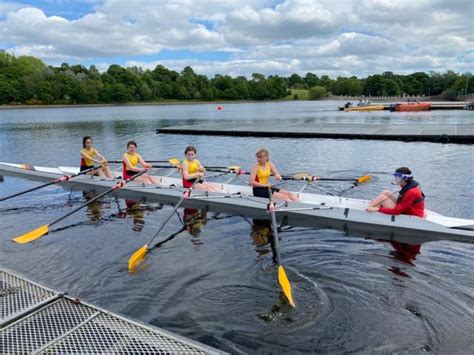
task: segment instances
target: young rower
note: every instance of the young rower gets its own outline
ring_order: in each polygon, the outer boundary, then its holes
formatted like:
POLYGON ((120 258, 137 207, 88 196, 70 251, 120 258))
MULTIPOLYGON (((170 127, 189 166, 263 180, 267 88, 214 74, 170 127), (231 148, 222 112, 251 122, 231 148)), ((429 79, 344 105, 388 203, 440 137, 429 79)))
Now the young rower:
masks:
MULTIPOLYGON (((270 175, 273 175, 276 180, 281 180, 282 178, 275 166, 269 160, 269 153, 267 149, 261 149, 256 152, 257 162, 252 168, 249 179, 249 185, 251 185, 253 189, 253 195, 257 197, 269 198, 269 193, 268 188, 270 175)), ((294 193, 280 189, 275 187, 271 187, 272 192, 275 199, 286 201, 299 201, 298 197, 294 193)))
MULTIPOLYGON (((128 179, 142 171, 151 169, 152 165, 146 162, 137 152, 137 143, 134 141, 129 141, 127 144, 127 152, 123 156, 122 171, 123 169, 123 179, 128 179), (141 168, 137 167, 139 163, 143 167, 141 168)), ((149 184, 154 184, 158 185, 160 183, 158 179, 152 176, 144 174, 138 177, 133 181, 141 182, 149 184)))
POLYGON ((394 196, 397 194, 387 190, 382 191, 379 195, 370 202, 367 211, 372 212, 380 212, 385 214, 396 215, 403 214, 417 216, 422 218, 425 217, 425 210, 424 195, 418 182, 414 180, 410 169, 406 167, 399 167, 394 174, 394 184, 398 185, 402 188, 398 193, 398 198, 394 196))
POLYGON ((80 172, 94 167, 94 163, 100 164, 103 166, 95 170, 92 171, 86 174, 88 175, 95 175, 99 176, 103 178, 114 179, 114 176, 107 164, 108 164, 106 158, 99 153, 93 146, 93 139, 89 136, 85 136, 83 139, 83 148, 80 152, 81 159, 80 164, 80 172))
POLYGON ((185 154, 185 158, 182 163, 182 180, 184 188, 190 188, 198 178, 200 180, 193 186, 197 189, 213 192, 221 191, 212 185, 201 180, 205 173, 205 169, 196 157, 197 152, 195 146, 186 146, 184 154, 185 154))

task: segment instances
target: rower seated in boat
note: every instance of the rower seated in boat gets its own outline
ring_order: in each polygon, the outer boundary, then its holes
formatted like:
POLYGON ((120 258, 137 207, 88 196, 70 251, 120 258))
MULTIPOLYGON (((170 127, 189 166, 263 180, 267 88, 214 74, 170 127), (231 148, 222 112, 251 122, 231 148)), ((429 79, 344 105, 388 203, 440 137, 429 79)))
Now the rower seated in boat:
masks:
MULTIPOLYGON (((152 165, 146 162, 137 152, 137 144, 134 140, 127 142, 127 152, 123 155, 122 170, 122 175, 124 180, 128 180, 135 175, 145 170, 151 169, 152 165), (138 167, 139 163, 142 167, 138 167)), ((134 179, 134 181, 139 182, 150 184, 160 184, 159 180, 155 177, 148 175, 144 174, 134 179)))
POLYGON ((99 153, 93 146, 93 139, 89 136, 85 136, 83 139, 83 148, 80 152, 81 159, 80 164, 80 171, 84 171, 89 169, 94 168, 94 163, 101 164, 102 166, 97 168, 97 170, 93 170, 86 175, 95 175, 99 176, 103 178, 114 179, 114 176, 109 167, 106 158, 99 153))
POLYGON ((410 169, 406 167, 402 167, 397 169, 393 175, 394 177, 394 184, 398 185, 402 188, 398 193, 398 198, 394 196, 397 194, 387 190, 385 190, 370 202, 367 211, 372 212, 380 212, 385 214, 396 215, 405 214, 425 218, 425 206, 424 199, 425 197, 418 182, 414 180, 410 169))
POLYGON ((217 192, 221 191, 216 187, 211 184, 207 183, 202 180, 205 174, 205 169, 200 162, 196 157, 197 151, 194 146, 186 146, 184 154, 185 154, 185 158, 182 163, 182 179, 183 187, 188 188, 194 187, 196 189, 213 192, 217 192))
MULTIPOLYGON (((268 186, 270 186, 269 179, 272 174, 276 180, 281 180, 282 178, 280 174, 274 165, 274 164, 269 161, 269 153, 267 149, 261 149, 256 152, 257 162, 252 168, 249 179, 249 185, 252 186, 254 196, 257 197, 269 198, 269 191, 268 186)), ((272 195, 276 199, 286 201, 299 201, 298 197, 294 193, 271 186, 272 195)))

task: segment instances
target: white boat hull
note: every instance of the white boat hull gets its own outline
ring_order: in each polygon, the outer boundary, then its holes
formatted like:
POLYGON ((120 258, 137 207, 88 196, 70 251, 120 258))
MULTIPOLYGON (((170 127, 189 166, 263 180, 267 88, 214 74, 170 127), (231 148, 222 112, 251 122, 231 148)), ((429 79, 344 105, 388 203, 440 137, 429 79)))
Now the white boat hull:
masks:
MULTIPOLYGON (((368 201, 350 198, 316 194, 301 193, 301 202, 292 203, 280 208, 278 214, 279 220, 286 219, 286 223, 293 225, 339 229, 351 234, 379 239, 385 239, 414 244, 426 241, 446 239, 467 242, 474 242, 474 220, 443 216, 428 210, 426 219, 406 215, 392 216, 379 213, 369 213, 365 211, 368 201)), ((185 202, 185 206, 199 208, 206 207, 213 210, 264 219, 269 219, 266 209, 267 200, 251 196, 251 187, 239 185, 215 183, 224 193, 206 193, 198 190, 185 202)), ((182 196, 181 179, 163 176, 159 176, 162 186, 148 185, 132 182, 113 194, 117 196, 130 199, 146 198, 147 202, 159 202, 173 204, 182 196)), ((48 168, 42 167, 29 167, 18 164, 0 163, 0 175, 12 175, 37 180, 50 180, 66 174, 78 173, 78 169, 71 167, 48 168)), ((115 182, 89 176, 80 176, 60 184, 64 187, 77 190, 101 192, 113 186, 115 182)))

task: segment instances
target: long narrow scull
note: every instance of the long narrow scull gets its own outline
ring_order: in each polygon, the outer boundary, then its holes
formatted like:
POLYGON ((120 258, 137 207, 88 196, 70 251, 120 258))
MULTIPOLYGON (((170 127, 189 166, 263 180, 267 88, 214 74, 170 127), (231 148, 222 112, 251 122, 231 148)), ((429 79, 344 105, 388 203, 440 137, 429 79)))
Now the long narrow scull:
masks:
MULTIPOLYGON (((423 242, 437 240, 449 240, 474 243, 474 220, 457 218, 444 216, 428 210, 426 219, 404 215, 394 216, 377 213, 369 213, 365 211, 368 201, 359 199, 308 193, 299 193, 302 202, 291 202, 276 208, 277 216, 280 220, 284 217, 288 225, 338 229, 352 235, 417 244, 423 242)), ((184 206, 197 208, 206 207, 211 210, 263 219, 268 219, 267 200, 252 196, 251 187, 226 183, 215 183, 224 193, 211 193, 197 192, 190 198, 185 201, 184 206)), ((125 187, 112 193, 116 196, 131 199, 145 198, 149 202, 158 202, 174 204, 182 197, 181 179, 165 176, 158 176, 162 186, 146 185, 141 183, 131 182, 125 187)), ((0 175, 16 176, 41 181, 50 181, 66 174, 75 174, 79 169, 72 167, 63 167, 53 168, 5 163, 0 163, 0 175)), ((94 176, 80 176, 72 180, 61 183, 64 188, 77 190, 101 192, 112 187, 117 182, 104 180, 94 176)))

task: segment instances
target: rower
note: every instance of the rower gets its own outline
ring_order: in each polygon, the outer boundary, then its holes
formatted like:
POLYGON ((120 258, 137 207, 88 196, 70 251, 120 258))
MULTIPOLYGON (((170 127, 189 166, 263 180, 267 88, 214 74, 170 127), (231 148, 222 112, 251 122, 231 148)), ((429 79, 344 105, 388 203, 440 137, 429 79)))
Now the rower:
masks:
POLYGON ((83 148, 80 152, 81 159, 80 164, 80 171, 88 170, 89 169, 94 168, 94 163, 100 164, 103 166, 87 173, 87 175, 95 175, 99 176, 103 178, 114 179, 114 176, 109 167, 106 158, 99 153, 93 146, 93 139, 89 136, 85 136, 83 139, 83 148))
MULTIPOLYGON (((146 162, 137 152, 137 144, 134 140, 127 142, 127 152, 123 156, 122 168, 123 174, 123 179, 126 180, 143 171, 151 169, 152 165, 146 162), (137 167, 139 163, 143 167, 141 168, 137 167)), ((150 184, 154 184, 159 185, 160 183, 158 179, 152 176, 144 174, 136 178, 134 181, 150 184)))
MULTIPOLYGON (((249 179, 249 184, 253 189, 253 195, 256 197, 269 198, 269 193, 268 188, 270 175, 274 176, 276 180, 281 180, 282 178, 275 166, 269 160, 269 153, 267 149, 261 149, 256 152, 257 162, 252 168, 249 179)), ((285 201, 299 201, 298 197, 294 193, 280 189, 275 187, 271 187, 273 198, 285 201)))
POLYGON ((214 186, 201 180, 205 173, 205 169, 196 157, 197 152, 195 146, 187 146, 184 151, 185 157, 182 163, 182 177, 183 187, 190 188, 194 185, 194 188, 206 191, 214 192, 218 192, 222 190, 220 190, 214 186), (197 183, 194 182, 199 179, 197 183))
POLYGON ((425 217, 425 205, 424 200, 425 196, 422 191, 418 182, 414 180, 410 169, 406 167, 400 167, 395 171, 393 184, 399 185, 402 189, 398 192, 399 196, 396 198, 394 193, 386 189, 370 202, 367 208, 367 212, 380 212, 385 214, 396 215, 403 214, 417 216, 423 218, 425 217))

